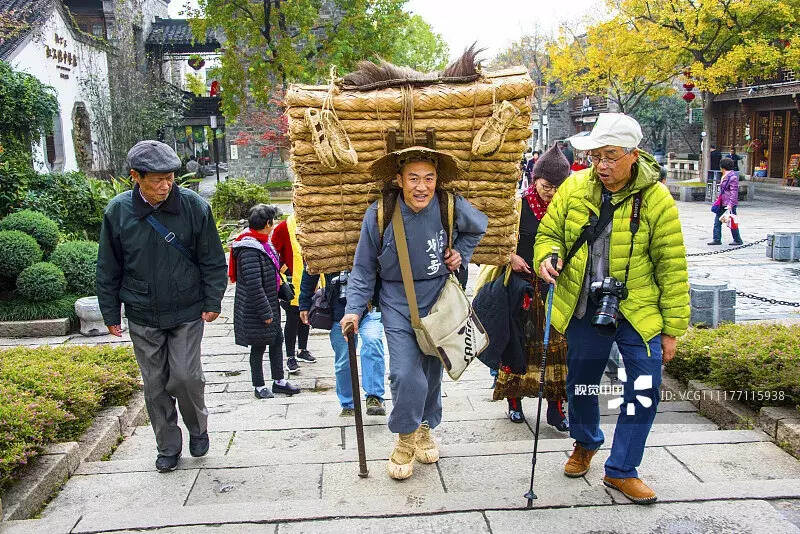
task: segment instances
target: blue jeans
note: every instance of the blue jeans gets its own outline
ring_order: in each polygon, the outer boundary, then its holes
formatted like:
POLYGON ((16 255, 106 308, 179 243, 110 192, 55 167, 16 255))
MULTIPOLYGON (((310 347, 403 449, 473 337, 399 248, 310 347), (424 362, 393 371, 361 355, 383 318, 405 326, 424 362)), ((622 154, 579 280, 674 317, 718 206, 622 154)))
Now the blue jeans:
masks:
MULTIPOLYGON (((589 305, 583 319, 572 318, 566 332, 568 346, 567 363, 568 367, 567 384, 570 430, 570 436, 583 447, 590 450, 597 450, 604 443, 604 435, 599 426, 599 396, 582 391, 576 395, 576 387, 599 385, 609 357, 612 342, 616 342, 623 360, 627 378, 624 384, 623 402, 618 417, 610 455, 605 464, 606 475, 613 478, 624 478, 637 477, 637 468, 641 462, 647 437, 655 417, 660 395, 662 352, 660 334, 649 341, 650 356, 643 340, 630 323, 622 319, 614 337, 603 337, 589 322, 596 308, 589 305), (634 383, 641 375, 651 375, 652 387, 648 389, 634 390, 634 383), (636 397, 645 397, 644 403, 636 397), (633 414, 628 416, 629 410, 633 410, 633 414), (646 408, 647 398, 650 406, 646 408)), ((614 396, 604 395, 603 402, 608 402, 614 396)))
MULTIPOLYGON (((721 228, 722 224, 720 220, 720 216, 725 212, 721 211, 715 214, 714 224, 713 231, 713 240, 718 242, 721 241, 721 228)), ((731 229, 732 238, 734 242, 740 242, 742 241, 738 227, 736 230, 731 229)), ((731 212, 736 215, 736 206, 732 206, 731 212)))
MULTIPOLYGON (((366 394, 383 399, 385 370, 383 336, 383 329, 380 312, 370 312, 363 317, 359 324, 358 333, 360 339, 361 373, 361 385, 366 394)), ((335 354, 335 363, 336 391, 340 403, 343 408, 354 408, 348 346, 347 341, 342 334, 340 325, 335 323, 329 334, 331 344, 335 354)))

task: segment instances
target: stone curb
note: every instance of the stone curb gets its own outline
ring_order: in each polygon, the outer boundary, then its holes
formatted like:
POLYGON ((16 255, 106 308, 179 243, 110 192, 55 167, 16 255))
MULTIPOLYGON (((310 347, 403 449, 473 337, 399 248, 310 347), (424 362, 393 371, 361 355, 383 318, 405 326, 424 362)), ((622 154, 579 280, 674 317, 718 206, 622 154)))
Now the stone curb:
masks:
POLYGON ((800 459, 800 411, 785 407, 763 407, 757 411, 742 403, 728 398, 730 393, 696 380, 690 380, 687 386, 663 372, 662 387, 683 400, 687 400, 696 406, 700 414, 710 419, 724 429, 738 429, 751 426, 764 431, 775 444, 782 447, 795 457, 800 459))
POLYGON ((98 461, 115 447, 118 439, 127 428, 144 422, 146 418, 143 393, 137 392, 132 397, 127 407, 121 406, 106 408, 97 415, 92 424, 77 442, 69 442, 52 444, 23 470, 18 481, 3 495, 4 505, 1 511, 0 520, 24 520, 41 508, 55 491, 71 476, 75 473, 83 461, 98 461))
POLYGON ((64 336, 69 334, 71 330, 71 324, 70 319, 66 318, 60 319, 39 320, 27 321, 8 321, 0 322, 0 338, 23 338, 32 337, 36 338, 54 336, 64 336))

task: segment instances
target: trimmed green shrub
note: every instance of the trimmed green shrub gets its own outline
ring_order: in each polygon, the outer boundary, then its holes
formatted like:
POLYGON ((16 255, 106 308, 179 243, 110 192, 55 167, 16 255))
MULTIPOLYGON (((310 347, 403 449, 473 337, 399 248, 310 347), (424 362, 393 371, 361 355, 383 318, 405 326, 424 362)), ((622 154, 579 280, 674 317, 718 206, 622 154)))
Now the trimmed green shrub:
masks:
POLYGON ((0 487, 11 480, 15 471, 50 442, 76 439, 88 427, 99 410, 106 406, 124 404, 133 392, 138 389, 138 367, 131 347, 69 346, 62 347, 16 348, 0 352, 0 487))
POLYGON ((13 280, 26 268, 42 260, 42 250, 34 238, 24 233, 17 230, 12 230, 8 231, 0 231, 0 276, 13 280))
POLYGON ((8 300, 0 300, 0 321, 30 321, 34 320, 68 318, 74 322, 77 319, 74 307, 76 300, 80 297, 77 295, 67 295, 55 300, 42 302, 30 301, 19 296, 8 300))
POLYGON ((270 193, 263 185, 252 183, 242 178, 232 178, 219 183, 214 193, 210 199, 214 216, 217 220, 228 219, 238 220, 247 218, 249 210, 253 205, 260 203, 268 204, 271 199, 270 193))
POLYGON ((45 256, 49 255, 55 248, 58 243, 59 237, 59 232, 58 225, 44 214, 30 210, 23 210, 18 212, 12 213, 0 220, 0 230, 18 230, 32 236, 37 242, 41 248, 45 256))
POLYGON ((39 262, 23 270, 17 278, 17 292, 23 297, 31 301, 38 302, 43 302, 55 300, 64 296, 67 286, 66 280, 63 272, 54 264, 47 262, 39 262))
POLYGON ((684 382, 694 379, 703 381, 724 390, 748 392, 747 397, 742 393, 741 400, 757 407, 765 405, 800 405, 800 325, 789 326, 769 324, 746 325, 725 324, 716 329, 692 329, 678 341, 676 356, 664 366, 672 376, 684 382))
POLYGON ((50 257, 50 261, 62 270, 67 281, 68 291, 75 294, 86 296, 95 294, 96 267, 98 256, 98 243, 90 241, 68 241, 58 245, 50 257))
POLYGON ((30 181, 22 207, 43 213, 55 221, 65 234, 87 237, 91 239, 98 239, 103 213, 108 199, 96 197, 90 184, 90 180, 84 173, 78 172, 63 173, 43 174, 34 176, 30 181))

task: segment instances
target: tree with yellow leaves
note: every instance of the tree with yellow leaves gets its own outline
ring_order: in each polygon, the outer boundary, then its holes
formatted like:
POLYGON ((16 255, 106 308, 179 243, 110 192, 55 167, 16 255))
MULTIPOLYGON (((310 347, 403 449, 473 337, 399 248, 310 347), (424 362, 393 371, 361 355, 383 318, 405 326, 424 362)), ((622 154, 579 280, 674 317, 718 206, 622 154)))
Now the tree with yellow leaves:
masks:
MULTIPOLYGON (((592 26, 587 33, 584 64, 576 66, 587 70, 583 74, 565 69, 564 86, 592 83, 596 89, 602 89, 604 82, 608 81, 607 89, 615 84, 626 89, 653 83, 656 88, 666 75, 689 77, 701 92, 704 108, 704 128, 707 133, 711 127, 711 104, 713 96, 742 81, 772 77, 780 67, 795 68, 800 65, 800 0, 606 0, 613 18, 592 26)), ((575 45, 563 37, 562 46, 575 45)), ((704 162, 708 157, 708 143, 704 147, 704 162)))

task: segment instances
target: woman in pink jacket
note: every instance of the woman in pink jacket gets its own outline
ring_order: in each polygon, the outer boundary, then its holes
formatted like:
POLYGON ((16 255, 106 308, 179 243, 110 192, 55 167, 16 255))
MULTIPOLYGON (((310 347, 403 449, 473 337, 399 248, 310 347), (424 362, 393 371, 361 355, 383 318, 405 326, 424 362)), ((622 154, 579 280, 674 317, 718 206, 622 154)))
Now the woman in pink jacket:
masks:
MULTIPOLYGON (((739 183, 738 172, 734 170, 735 164, 732 159, 727 157, 720 160, 720 168, 723 174, 722 180, 720 184, 720 193, 714 204, 716 207, 713 231, 713 240, 707 245, 721 245, 721 224, 720 217, 727 211, 731 214, 736 214, 738 202, 738 185, 739 183)), ((732 239, 731 245, 739 245, 743 244, 738 227, 734 228, 732 225, 731 229, 732 239)))

